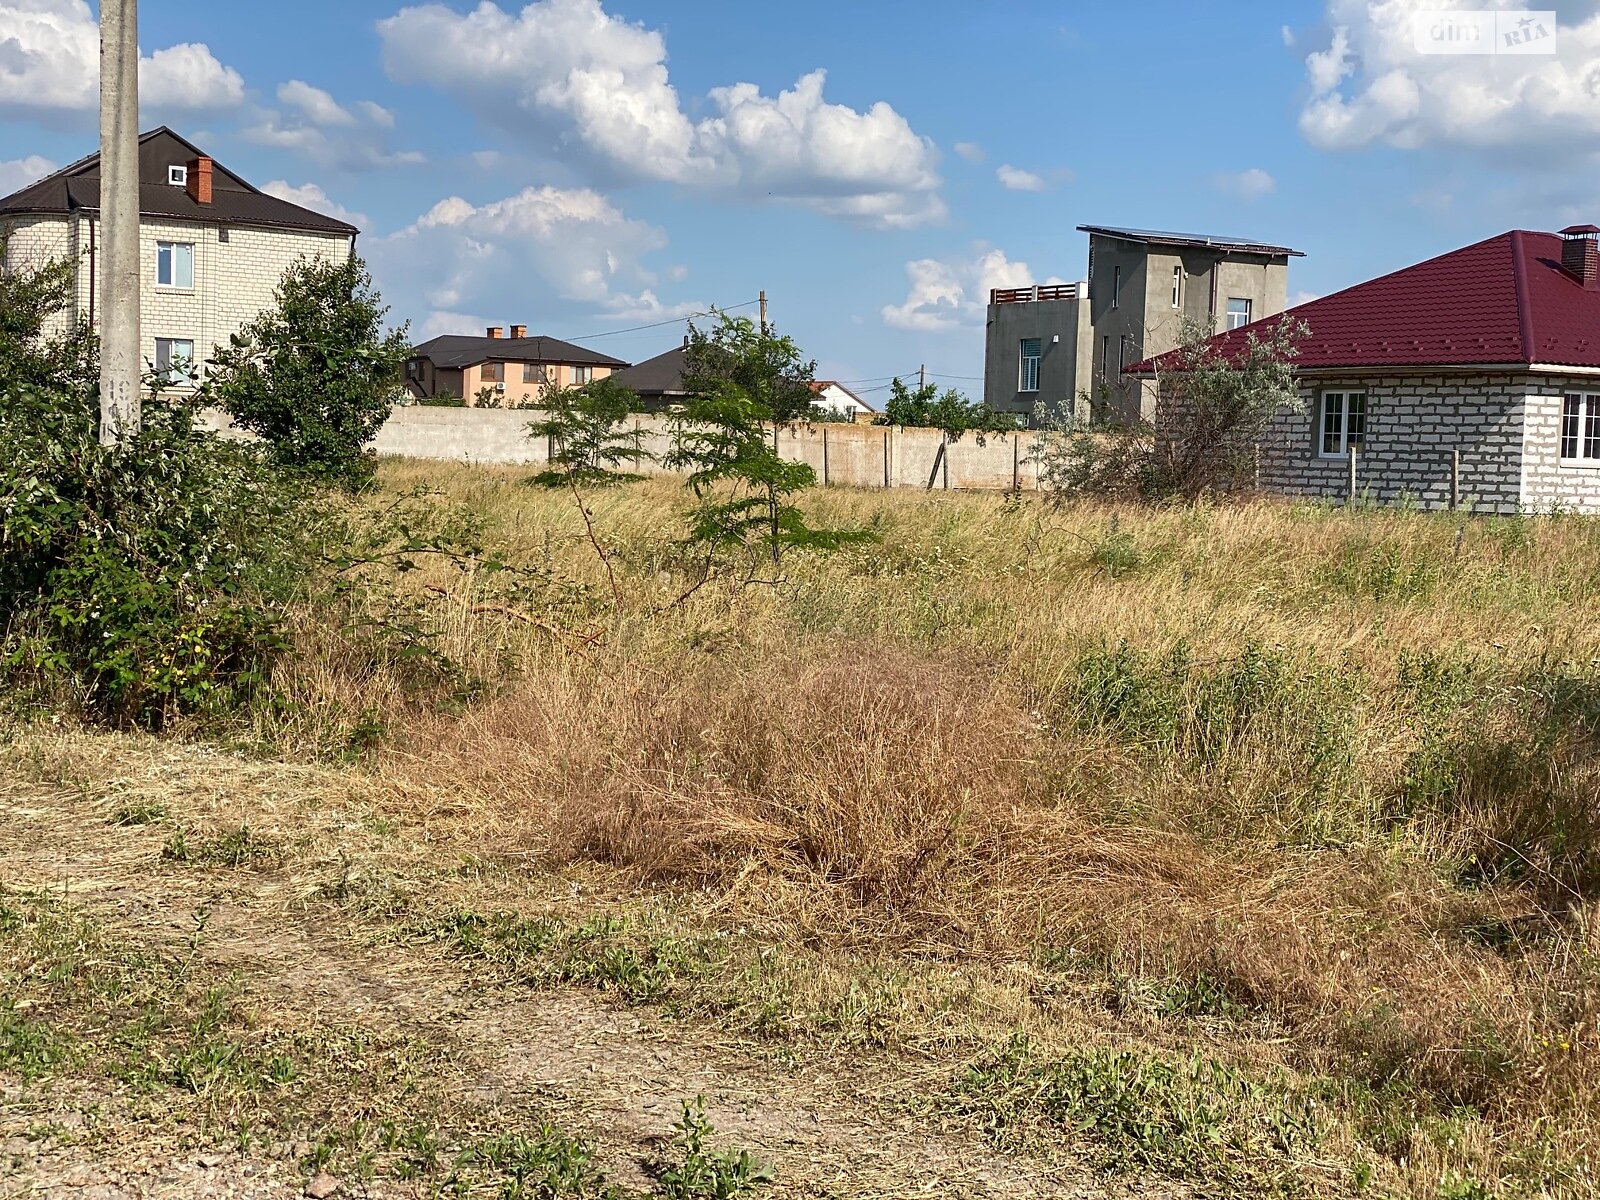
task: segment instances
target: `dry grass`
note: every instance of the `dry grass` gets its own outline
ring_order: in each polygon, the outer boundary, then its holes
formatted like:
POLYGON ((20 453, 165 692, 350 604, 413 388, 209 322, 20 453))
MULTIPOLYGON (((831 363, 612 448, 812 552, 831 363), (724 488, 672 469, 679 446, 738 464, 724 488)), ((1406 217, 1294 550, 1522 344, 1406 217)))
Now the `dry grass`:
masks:
MULTIPOLYGON (((1373 1187, 1407 1196, 1591 1195, 1600 1140, 1600 625, 1600 525, 1583 521, 1340 513, 1264 504, 1166 510, 1089 506, 1062 511, 986 496, 818 491, 806 503, 815 520, 874 529, 878 544, 789 562, 783 579, 759 586, 710 585, 674 608, 685 583, 671 568, 677 488, 657 480, 594 496, 595 521, 624 587, 620 613, 570 498, 521 486, 517 471, 388 465, 387 486, 431 485, 484 520, 497 547, 548 572, 547 585, 490 602, 477 581, 419 573, 422 618, 463 676, 444 678, 312 619, 279 682, 292 703, 262 721, 260 738, 298 754, 365 746, 380 805, 450 861, 466 854, 529 875, 561 873, 629 904, 656 903, 679 933, 744 937, 794 963, 781 1026, 802 1038, 827 1035, 819 1014, 867 981, 896 980, 875 1036, 935 1056, 949 1080, 1011 1030, 1025 1030, 1038 1054, 1070 1055, 1085 1044, 1280 1068, 1319 1096, 1334 1126, 1308 1179, 1312 1191, 1343 1191, 1370 1166, 1373 1187)), ((751 976, 739 957, 706 972, 704 1012, 747 1013, 751 976)), ((441 905, 472 903, 456 883, 441 884, 441 905)))

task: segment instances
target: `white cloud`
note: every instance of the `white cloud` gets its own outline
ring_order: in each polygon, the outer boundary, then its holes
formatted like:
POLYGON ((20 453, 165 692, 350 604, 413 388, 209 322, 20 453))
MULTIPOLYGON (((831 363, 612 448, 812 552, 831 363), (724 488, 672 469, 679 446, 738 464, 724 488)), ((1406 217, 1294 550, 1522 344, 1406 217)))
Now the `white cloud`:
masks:
MULTIPOLYGON (((1380 142, 1402 148, 1457 146, 1534 159, 1559 146, 1592 154, 1600 152, 1600 16, 1591 4, 1568 0, 1558 6, 1555 55, 1418 54, 1413 33, 1418 14, 1441 7, 1433 0, 1328 0, 1328 23, 1334 29, 1328 48, 1308 54, 1306 65, 1311 94, 1299 117, 1301 132, 1315 147, 1342 150, 1380 142)), ((1481 0, 1466 7, 1488 8, 1481 0)))
MULTIPOLYGON (((979 245, 973 259, 947 260, 923 259, 907 262, 908 292, 904 304, 883 306, 880 312, 885 323, 897 329, 930 332, 983 324, 990 289, 1032 286, 1037 281, 1027 263, 1010 261, 1002 250, 979 245)), ((1053 277, 1041 282, 1058 283, 1066 281, 1053 277)))
POLYGON ((955 142, 953 148, 956 154, 967 162, 976 163, 983 163, 986 159, 986 153, 982 147, 975 142, 955 142))
MULTIPOLYGON (((0 111, 35 115, 88 113, 98 106, 99 41, 98 22, 85 0, 0 0, 0 111)), ((156 50, 140 62, 141 106, 152 110, 197 111, 236 106, 244 99, 244 83, 237 71, 220 63, 205 44, 188 43, 156 50)))
POLYGON ((243 136, 256 143, 294 151, 326 169, 365 170, 422 163, 427 160, 421 152, 392 150, 388 136, 396 124, 390 111, 368 100, 349 106, 341 105, 329 92, 300 80, 290 80, 279 86, 276 96, 283 109, 261 109, 256 113, 254 123, 243 131, 243 136))
POLYGON ((349 209, 332 200, 320 186, 312 182, 297 186, 280 179, 271 181, 262 186, 261 190, 267 194, 322 214, 342 220, 364 229, 368 223, 367 215, 349 209))
POLYGON ((5 196, 41 179, 55 171, 57 164, 36 154, 16 160, 0 161, 0 196, 5 196))
POLYGON ((701 307, 663 303, 655 293, 656 276, 643 264, 646 257, 666 246, 666 237, 657 227, 629 218, 603 195, 588 189, 565 190, 547 186, 527 189, 504 199, 478 206, 458 196, 444 198, 398 234, 365 242, 366 252, 385 291, 397 305, 408 305, 423 331, 436 328, 449 315, 459 316, 468 329, 485 323, 462 314, 501 311, 508 321, 532 321, 543 313, 557 312, 565 323, 573 312, 592 317, 664 319, 701 307))
POLYGON ((1270 173, 1260 168, 1252 168, 1236 173, 1219 172, 1212 177, 1213 184, 1221 191, 1246 201, 1255 200, 1272 193, 1276 188, 1276 181, 1270 173))
POLYGON ((1293 308, 1321 298, 1321 294, 1302 290, 1294 293, 1288 297, 1287 307, 1293 308))
POLYGON ((1041 192, 1047 190, 1048 184, 1042 176, 1004 163, 997 169, 996 176, 1002 186, 1009 190, 1031 192, 1041 192))
POLYGON ((881 227, 908 227, 942 219, 947 211, 938 195, 937 151, 885 102, 860 111, 824 101, 825 71, 813 71, 776 96, 765 95, 752 83, 736 83, 709 91, 707 117, 691 119, 668 75, 663 35, 606 13, 598 0, 534 0, 514 15, 487 1, 464 15, 436 3, 407 8, 378 24, 387 71, 396 82, 422 82, 472 104, 480 113, 562 153, 578 153, 619 179, 662 181, 798 203, 826 214, 881 227))
POLYGON ((1287 25, 1280 26, 1280 35, 1284 45, 1292 48, 1296 43, 1296 35, 1293 29, 1287 25))

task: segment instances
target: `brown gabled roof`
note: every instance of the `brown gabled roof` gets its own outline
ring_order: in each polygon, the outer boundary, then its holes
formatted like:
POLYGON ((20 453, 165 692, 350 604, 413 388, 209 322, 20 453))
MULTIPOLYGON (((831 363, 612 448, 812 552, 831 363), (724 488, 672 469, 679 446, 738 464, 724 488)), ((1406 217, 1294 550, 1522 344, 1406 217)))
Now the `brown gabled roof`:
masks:
MULTIPOLYGON (((201 206, 183 188, 166 183, 168 165, 183 165, 205 155, 197 146, 164 126, 143 134, 139 140, 140 216, 208 224, 246 225, 355 236, 359 231, 353 225, 266 194, 220 164, 213 166, 213 203, 201 206)), ((77 211, 99 212, 100 202, 100 155, 92 154, 0 200, 0 217, 32 215, 67 215, 77 211)))
POLYGON ((464 335, 443 335, 413 347, 412 358, 428 358, 440 369, 459 369, 491 361, 611 366, 616 368, 627 367, 627 362, 552 337, 500 338, 464 335))
MULTIPOLYGON (((1562 238, 1553 233, 1512 230, 1215 336, 1209 343, 1227 358, 1240 356, 1248 338, 1290 318, 1303 320, 1311 332, 1299 345, 1295 368, 1303 373, 1323 369, 1558 365, 1600 367, 1600 290, 1586 288, 1562 267, 1562 238)), ((1128 374, 1148 375, 1177 368, 1182 359, 1176 350, 1128 367, 1128 374)), ((1566 232, 1584 233, 1582 226, 1566 232)))

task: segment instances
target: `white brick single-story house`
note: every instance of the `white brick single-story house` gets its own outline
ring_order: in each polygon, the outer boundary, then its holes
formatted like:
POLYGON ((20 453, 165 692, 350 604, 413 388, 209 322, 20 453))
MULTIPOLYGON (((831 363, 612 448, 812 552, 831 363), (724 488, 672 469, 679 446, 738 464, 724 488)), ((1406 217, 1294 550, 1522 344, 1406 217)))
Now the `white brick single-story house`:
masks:
MULTIPOLYGON (((1259 446, 1259 483, 1269 493, 1345 500, 1349 495, 1353 457, 1357 495, 1375 502, 1439 509, 1458 503, 1480 511, 1600 511, 1600 227, 1583 225, 1552 233, 1514 230, 1305 304, 1211 340, 1223 355, 1239 352, 1249 335, 1279 320, 1299 319, 1310 329, 1294 365, 1303 411, 1282 411, 1259 446)), ((1174 354, 1136 364, 1135 373, 1162 376, 1162 395, 1182 396, 1174 354)))
MULTIPOLYGON (((211 352, 272 304, 275 290, 288 266, 302 257, 341 261, 354 252, 357 227, 264 193, 164 126, 139 138, 141 297, 141 358, 153 368, 172 371, 174 383, 187 372, 172 365, 203 371, 211 352)), ((0 229, 8 235, 5 268, 62 259, 73 262, 76 280, 66 322, 86 321, 95 329, 100 262, 99 155, 92 155, 0 200, 0 229)))

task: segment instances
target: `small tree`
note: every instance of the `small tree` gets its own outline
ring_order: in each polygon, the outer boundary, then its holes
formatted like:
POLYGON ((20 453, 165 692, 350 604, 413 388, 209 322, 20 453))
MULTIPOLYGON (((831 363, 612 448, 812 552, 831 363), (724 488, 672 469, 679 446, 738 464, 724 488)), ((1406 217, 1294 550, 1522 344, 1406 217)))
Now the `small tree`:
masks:
POLYGON ((804 360, 798 346, 789 337, 781 337, 750 320, 718 313, 716 326, 704 330, 691 323, 682 378, 684 390, 692 395, 711 396, 723 385, 733 388, 766 411, 765 419, 783 422, 812 419, 816 406, 813 389, 816 362, 804 360))
POLYGON ((756 328, 751 322, 721 314, 717 329, 707 332, 691 328, 689 362, 684 378, 692 396, 670 419, 674 445, 665 459, 667 465, 687 472, 687 483, 699 502, 691 512, 689 542, 705 552, 708 571, 717 552, 730 549, 758 551, 777 564, 786 548, 829 548, 868 536, 863 533, 812 529, 790 497, 816 483, 811 466, 781 458, 767 423, 811 412, 810 386, 797 393, 792 384, 797 377, 809 382, 815 365, 802 362, 793 340, 756 328))
POLYGON ((984 402, 971 400, 957 389, 948 388, 941 395, 936 384, 925 384, 913 390, 896 378, 891 383, 891 396, 878 423, 888 425, 937 428, 951 441, 958 441, 963 434, 1013 431, 1018 427, 1015 418, 992 409, 984 402))
POLYGON ((1292 365, 1310 328, 1299 318, 1286 317, 1246 329, 1242 341, 1225 352, 1207 327, 1186 320, 1180 347, 1166 360, 1171 364, 1157 373, 1161 408, 1154 441, 1155 470, 1165 490, 1192 498, 1206 491, 1235 491, 1252 480, 1255 450, 1275 417, 1282 411, 1302 411, 1292 365))
POLYGON ((541 397, 544 417, 528 424, 529 436, 548 440, 551 447, 548 469, 534 477, 536 483, 551 487, 606 485, 636 480, 642 477, 633 469, 655 457, 643 447, 644 429, 630 426, 627 421, 640 408, 638 394, 607 376, 575 389, 546 386, 541 397))
POLYGON ((363 482, 372 472, 362 452, 388 417, 400 389, 403 364, 410 351, 406 326, 384 332, 385 308, 363 261, 353 256, 341 263, 305 258, 289 267, 277 289, 273 308, 261 314, 216 355, 210 390, 239 426, 264 438, 280 464, 346 484, 363 482))
POLYGON ((35 264, 12 262, 9 230, 0 229, 0 387, 23 389, 54 389, 87 397, 97 388, 99 367, 98 340, 86 320, 68 321, 64 315, 72 302, 74 279, 72 264, 64 259, 35 264))

